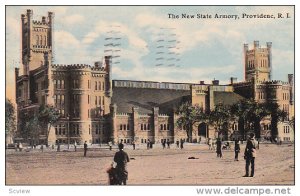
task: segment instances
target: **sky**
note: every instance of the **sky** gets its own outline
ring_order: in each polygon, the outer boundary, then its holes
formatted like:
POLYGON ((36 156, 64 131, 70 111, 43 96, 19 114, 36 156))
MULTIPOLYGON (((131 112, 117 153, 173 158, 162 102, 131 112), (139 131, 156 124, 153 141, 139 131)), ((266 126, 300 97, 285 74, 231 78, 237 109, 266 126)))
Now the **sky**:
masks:
POLYGON ((219 79, 221 84, 228 84, 230 77, 237 77, 238 81, 244 81, 243 44, 248 42, 250 49, 253 48, 253 41, 258 40, 263 48, 267 42, 272 42, 272 54, 273 59, 272 68, 272 79, 287 81, 287 74, 294 73, 294 7, 290 6, 112 6, 6 6, 6 96, 12 100, 14 96, 14 67, 20 67, 21 31, 21 14, 25 14, 27 9, 33 9, 33 20, 41 20, 42 16, 47 16, 48 11, 54 12, 54 55, 53 64, 88 64, 93 65, 95 61, 102 61, 104 55, 113 55, 112 78, 116 79, 170 82, 180 82, 197 83, 202 80, 209 84, 214 79, 219 79), (273 15, 276 17, 271 19, 261 18, 253 18, 257 14, 273 15), (237 15, 239 18, 215 18, 216 14, 228 16, 237 15), (288 12, 291 18, 276 18, 280 12, 285 16, 288 12), (213 18, 197 18, 197 14, 204 16, 211 15, 213 18), (182 18, 183 14, 196 16, 194 18, 182 18), (169 17, 171 15, 179 15, 178 19, 169 17), (242 18, 245 14, 252 18, 242 18))

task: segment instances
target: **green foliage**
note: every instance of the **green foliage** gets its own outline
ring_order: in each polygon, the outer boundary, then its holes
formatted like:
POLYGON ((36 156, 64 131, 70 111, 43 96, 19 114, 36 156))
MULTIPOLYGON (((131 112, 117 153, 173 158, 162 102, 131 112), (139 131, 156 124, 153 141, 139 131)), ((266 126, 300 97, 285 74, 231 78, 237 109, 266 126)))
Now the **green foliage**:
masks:
POLYGON ((48 140, 48 138, 51 127, 52 126, 58 121, 61 116, 59 113, 59 111, 57 109, 50 105, 41 105, 39 108, 38 116, 38 120, 39 120, 41 126, 46 127, 48 127, 46 135, 47 142, 48 140))
POLYGON ((219 104, 215 106, 214 110, 211 110, 209 113, 209 124, 211 124, 215 128, 218 133, 219 136, 221 132, 224 131, 228 130, 228 128, 227 126, 231 116, 230 115, 230 111, 228 106, 224 106, 223 104, 219 104))
POLYGON ((16 122, 15 109, 12 103, 9 99, 6 99, 5 102, 5 128, 6 132, 12 136, 14 136, 16 133, 16 122))
POLYGON ((176 125, 182 129, 185 129, 187 133, 188 139, 190 141, 191 141, 192 133, 192 127, 196 122, 200 122, 201 120, 205 120, 206 116, 204 112, 203 113, 203 108, 199 107, 199 105, 192 105, 191 102, 186 102, 179 106, 179 107, 177 111, 177 114, 179 117, 176 122, 176 125))

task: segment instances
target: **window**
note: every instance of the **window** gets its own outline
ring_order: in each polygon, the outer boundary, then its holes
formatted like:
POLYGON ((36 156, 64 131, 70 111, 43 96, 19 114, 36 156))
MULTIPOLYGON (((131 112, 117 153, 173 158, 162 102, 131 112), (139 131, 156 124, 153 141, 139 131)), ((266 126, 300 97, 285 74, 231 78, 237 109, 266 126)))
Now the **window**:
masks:
POLYGON ((61 83, 60 82, 62 81, 58 80, 57 81, 57 89, 60 89, 61 87, 61 83))
POLYGON ((90 80, 88 80, 88 89, 90 89, 90 80))
POLYGON ((36 35, 36 45, 39 45, 39 37, 40 36, 36 35))
POLYGON ((95 81, 95 90, 97 90, 97 81, 95 81))
POLYGON ((97 96, 95 96, 95 104, 97 107, 97 96))
POLYGON ((163 124, 160 125, 160 130, 163 130, 163 124))
POLYGON ((143 130, 143 124, 141 124, 141 130, 143 130))
POLYGON ((147 130, 146 124, 144 124, 144 130, 147 130))
POLYGON ((88 119, 90 116, 90 110, 88 108, 88 119))
POLYGON ((120 126, 120 130, 122 130, 123 126, 121 124, 120 126))
POLYGON ((65 87, 65 85, 64 80, 61 80, 61 89, 64 89, 65 87))
POLYGON ((170 130, 170 124, 167 124, 167 130, 170 130))
POLYGON ((150 130, 150 124, 148 122, 148 126, 147 129, 150 130))
POLYGON ((124 124, 123 126, 123 130, 126 130, 126 125, 124 124))
POLYGON ((44 45, 41 43, 43 42, 42 37, 42 35, 40 35, 40 45, 44 45))
POLYGON ((127 130, 130 130, 129 124, 127 124, 127 130))
POLYGON ((90 102, 90 95, 88 95, 88 105, 90 102))
POLYGON ((166 124, 164 124, 164 130, 166 130, 166 124))

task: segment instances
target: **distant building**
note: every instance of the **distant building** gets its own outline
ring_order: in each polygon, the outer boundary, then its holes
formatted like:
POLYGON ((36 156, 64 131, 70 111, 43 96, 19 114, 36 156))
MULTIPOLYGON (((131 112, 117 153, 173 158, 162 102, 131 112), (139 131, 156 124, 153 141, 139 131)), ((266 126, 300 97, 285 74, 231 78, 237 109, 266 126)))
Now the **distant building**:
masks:
MULTIPOLYGON (((18 114, 35 111, 41 105, 49 104, 55 106, 61 114, 61 118, 51 130, 48 139, 48 144, 61 143, 82 143, 86 140, 90 143, 107 143, 108 141, 128 143, 134 142, 139 143, 146 143, 148 139, 158 144, 164 140, 174 141, 187 138, 185 130, 180 129, 176 125, 177 116, 175 111, 182 102, 189 101, 200 106, 206 110, 212 109, 219 103, 230 105, 242 99, 253 99, 259 102, 273 101, 278 103, 281 109, 289 113, 289 117, 294 116, 293 83, 293 74, 289 75, 288 82, 276 81, 271 81, 272 62, 271 43, 267 43, 267 48, 260 48, 258 41, 254 41, 254 50, 249 50, 248 45, 244 45, 245 59, 245 82, 237 82, 237 78, 231 78, 228 85, 220 85, 218 80, 213 80, 211 84, 205 84, 202 80, 199 84, 120 80, 111 80, 111 57, 107 56, 100 62, 96 62, 92 65, 81 64, 69 65, 62 65, 52 64, 53 52, 53 13, 49 12, 47 17, 42 17, 42 21, 33 21, 33 10, 27 10, 27 15, 21 14, 22 26, 22 74, 17 67, 15 71, 16 81, 16 98, 18 114)), ((213 138, 217 136, 214 128, 203 122, 193 125, 193 137, 195 142, 208 138, 213 138)), ((284 141, 293 140, 294 132, 287 122, 282 122, 279 126, 279 137, 284 141)), ((238 122, 230 122, 229 131, 221 133, 223 138, 227 139, 238 131, 238 122)), ((270 131, 270 119, 266 118, 261 123, 263 136, 267 136, 270 131)), ((39 130, 39 143, 46 143, 46 130, 39 130)), ((22 133, 22 127, 18 126, 18 132, 22 133)))

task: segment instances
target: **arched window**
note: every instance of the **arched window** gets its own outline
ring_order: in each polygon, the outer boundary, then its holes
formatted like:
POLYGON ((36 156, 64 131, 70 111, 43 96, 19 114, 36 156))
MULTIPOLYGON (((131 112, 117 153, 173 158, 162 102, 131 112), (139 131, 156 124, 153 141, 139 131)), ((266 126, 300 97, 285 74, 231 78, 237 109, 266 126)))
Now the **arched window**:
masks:
POLYGON ((36 35, 36 45, 39 45, 39 37, 40 36, 36 35))
POLYGON ((44 45, 41 43, 43 42, 42 37, 42 35, 40 35, 40 45, 44 45))
POLYGON ((47 38, 48 37, 44 36, 44 45, 47 46, 47 38))

